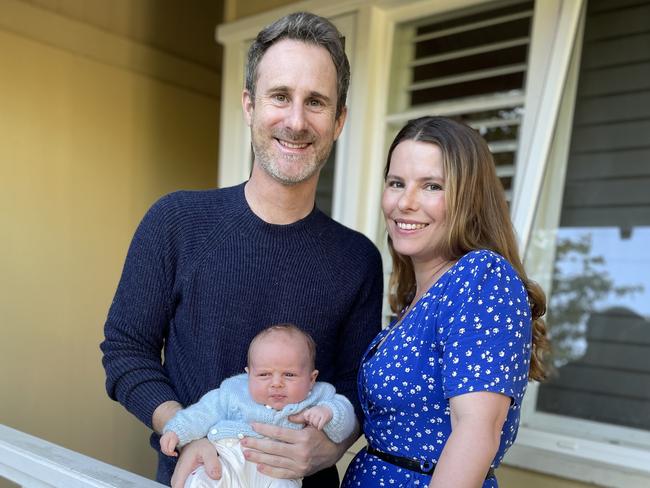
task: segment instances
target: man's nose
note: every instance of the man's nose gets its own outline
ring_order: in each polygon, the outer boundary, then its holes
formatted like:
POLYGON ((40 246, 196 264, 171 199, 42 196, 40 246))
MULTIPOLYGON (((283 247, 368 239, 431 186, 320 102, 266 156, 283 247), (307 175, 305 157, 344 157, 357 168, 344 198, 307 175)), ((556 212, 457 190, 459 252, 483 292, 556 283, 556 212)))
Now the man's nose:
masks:
POLYGON ((287 118, 286 124, 292 131, 297 132, 304 131, 307 127, 307 122, 305 109, 304 104, 300 103, 292 103, 288 113, 287 118))

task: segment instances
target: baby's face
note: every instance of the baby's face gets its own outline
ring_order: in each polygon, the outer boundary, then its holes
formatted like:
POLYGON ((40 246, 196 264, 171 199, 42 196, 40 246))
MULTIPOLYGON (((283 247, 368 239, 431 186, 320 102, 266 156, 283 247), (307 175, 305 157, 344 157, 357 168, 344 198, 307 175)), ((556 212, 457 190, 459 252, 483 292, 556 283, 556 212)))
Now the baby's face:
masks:
POLYGON ((254 401, 271 407, 276 410, 280 410, 288 404, 300 402, 306 398, 314 384, 318 372, 311 368, 307 347, 303 338, 297 335, 284 332, 273 332, 262 338, 253 345, 250 356, 250 364, 247 370, 249 374, 249 391, 254 401))

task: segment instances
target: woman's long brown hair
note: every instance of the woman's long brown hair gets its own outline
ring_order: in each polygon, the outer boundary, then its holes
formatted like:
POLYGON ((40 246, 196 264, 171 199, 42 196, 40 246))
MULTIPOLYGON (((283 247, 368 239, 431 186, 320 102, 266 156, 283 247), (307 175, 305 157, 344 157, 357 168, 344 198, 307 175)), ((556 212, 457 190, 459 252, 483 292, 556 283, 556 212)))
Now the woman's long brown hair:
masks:
MULTIPOLYGON (((519 255, 514 232, 502 184, 496 174, 494 160, 485 140, 472 128, 448 118, 440 117, 423 117, 411 121, 398 133, 389 150, 384 175, 387 176, 393 151, 399 143, 405 140, 419 141, 437 145, 442 152, 445 181, 446 225, 446 238, 442 239, 439 252, 449 260, 457 260, 472 250, 487 249, 499 253, 509 261, 526 287, 532 314, 532 350, 529 374, 530 379, 540 381, 546 378, 542 355, 550 348, 543 316, 546 310, 546 297, 540 286, 527 277, 519 255)), ((389 236, 388 243, 393 262, 393 268, 389 282, 389 302, 393 312, 398 313, 410 304, 414 297, 416 286, 414 270, 410 258, 396 253, 389 236)))

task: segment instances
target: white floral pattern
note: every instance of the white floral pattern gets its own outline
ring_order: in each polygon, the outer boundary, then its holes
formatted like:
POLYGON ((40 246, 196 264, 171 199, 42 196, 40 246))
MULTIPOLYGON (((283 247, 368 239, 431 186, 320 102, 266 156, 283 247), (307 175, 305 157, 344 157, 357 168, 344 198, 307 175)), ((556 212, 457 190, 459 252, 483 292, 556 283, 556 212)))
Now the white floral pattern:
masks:
MULTIPOLYGON (((526 290, 516 272, 504 258, 491 251, 481 250, 467 253, 424 294, 405 318, 376 350, 390 328, 383 331, 373 340, 365 354, 359 374, 359 392, 364 415, 364 433, 369 443, 385 452, 426 462, 437 462, 451 430, 449 398, 469 392, 484 391, 495 392, 510 396, 512 401, 502 432, 500 446, 492 465, 496 468, 515 439, 518 428, 521 402, 527 385, 531 345, 531 319, 526 290)), ((393 487, 427 486, 430 480, 428 476, 394 466, 366 453, 365 448, 355 458, 348 469, 341 488, 386 486, 393 487)), ((496 479, 492 478, 483 483, 484 488, 498 486, 496 479)))

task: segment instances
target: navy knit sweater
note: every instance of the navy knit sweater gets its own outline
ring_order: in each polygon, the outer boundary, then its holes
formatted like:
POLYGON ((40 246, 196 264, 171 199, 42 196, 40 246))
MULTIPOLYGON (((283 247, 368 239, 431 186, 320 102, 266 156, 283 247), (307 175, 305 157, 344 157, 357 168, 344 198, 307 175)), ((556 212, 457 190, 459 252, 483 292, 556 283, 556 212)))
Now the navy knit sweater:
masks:
MULTIPOLYGON (((352 402, 360 417, 356 386, 356 379, 361 353, 380 329, 382 294, 381 258, 373 244, 362 235, 335 222, 317 209, 298 222, 287 225, 268 224, 255 215, 247 204, 242 185, 219 190, 173 193, 162 198, 148 211, 135 233, 105 326, 105 339, 101 346, 109 396, 118 401, 150 428, 154 409, 165 401, 175 400, 186 406, 196 402, 206 392, 215 388, 226 378, 244 370, 249 342, 260 330, 275 323, 292 322, 310 333, 318 345, 316 367, 320 371, 319 380, 331 383, 352 402)), ((168 484, 176 459, 160 455, 157 480, 168 484)), ((305 478, 304 487, 328 485, 311 478, 305 478)), ((153 434, 151 445, 158 449, 158 436, 153 434)))

